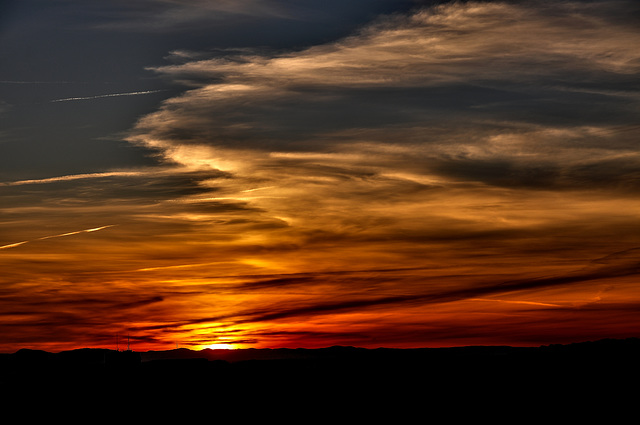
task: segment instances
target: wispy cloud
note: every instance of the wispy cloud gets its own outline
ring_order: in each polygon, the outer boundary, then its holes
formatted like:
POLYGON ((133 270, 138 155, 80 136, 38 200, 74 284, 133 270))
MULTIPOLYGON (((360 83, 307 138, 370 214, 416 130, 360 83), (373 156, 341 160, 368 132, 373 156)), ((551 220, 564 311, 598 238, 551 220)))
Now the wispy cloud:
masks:
POLYGON ((634 185, 639 158, 631 143, 638 127, 629 126, 634 105, 640 100, 640 87, 632 81, 638 70, 638 55, 632 40, 640 41, 638 31, 625 16, 627 2, 532 4, 500 3, 446 4, 417 12, 410 16, 385 19, 344 40, 278 56, 250 54, 190 62, 157 68, 159 74, 200 87, 168 101, 161 110, 142 119, 130 140, 164 152, 168 160, 190 165, 206 163, 229 171, 250 160, 259 169, 278 167, 281 173, 299 169, 329 172, 328 163, 336 164, 335 171, 352 173, 363 168, 376 174, 399 163, 425 178, 469 180, 500 186, 591 188, 597 179, 607 190, 616 187, 638 190, 634 185), (598 87, 615 88, 614 92, 581 93, 598 87), (623 134, 611 133, 622 126, 629 130, 623 134), (272 161, 260 156, 266 149, 272 161))
POLYGON ((277 0, 218 0, 214 1, 204 0, 196 0, 187 2, 168 0, 142 0, 133 5, 116 5, 116 10, 121 13, 104 14, 105 9, 109 10, 113 5, 108 2, 103 2, 102 8, 97 8, 98 23, 92 25, 97 28, 112 30, 125 30, 139 32, 165 32, 180 28, 205 26, 215 22, 248 16, 266 18, 290 18, 294 16, 291 12, 292 7, 277 0))
POLYGON ((562 307, 562 305, 558 304, 544 303, 532 301, 514 300, 489 299, 485 298, 470 298, 471 301, 477 301, 492 302, 518 304, 530 305, 534 306, 553 307, 562 307))

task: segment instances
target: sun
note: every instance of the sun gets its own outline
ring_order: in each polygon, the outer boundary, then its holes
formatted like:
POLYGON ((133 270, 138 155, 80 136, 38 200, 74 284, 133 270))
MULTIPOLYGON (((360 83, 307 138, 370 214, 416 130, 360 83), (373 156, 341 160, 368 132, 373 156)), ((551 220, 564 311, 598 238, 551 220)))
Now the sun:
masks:
POLYGON ((215 350, 218 349, 227 349, 225 350, 235 349, 235 347, 233 344, 221 343, 217 343, 215 344, 211 344, 206 347, 207 348, 215 350))

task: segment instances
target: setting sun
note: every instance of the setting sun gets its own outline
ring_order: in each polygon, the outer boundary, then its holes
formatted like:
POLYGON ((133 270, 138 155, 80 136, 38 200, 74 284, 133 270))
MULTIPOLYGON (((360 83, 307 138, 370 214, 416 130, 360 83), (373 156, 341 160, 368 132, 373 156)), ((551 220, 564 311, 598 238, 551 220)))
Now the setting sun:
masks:
POLYGON ((206 347, 205 348, 216 350, 229 350, 237 348, 232 344, 219 343, 217 344, 213 344, 209 345, 206 347))

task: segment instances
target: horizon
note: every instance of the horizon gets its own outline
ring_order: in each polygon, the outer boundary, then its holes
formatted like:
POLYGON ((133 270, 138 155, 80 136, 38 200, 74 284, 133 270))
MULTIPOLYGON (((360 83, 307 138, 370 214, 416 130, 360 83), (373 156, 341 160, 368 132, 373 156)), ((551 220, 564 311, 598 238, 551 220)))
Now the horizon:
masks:
POLYGON ((149 351, 178 345, 198 350, 208 347, 259 348, 340 346, 406 348, 473 346, 533 346, 636 337, 640 324, 640 124, 640 3, 632 0, 490 1, 390 0, 199 0, 187 1, 143 0, 10 0, 0 3, 0 263, 0 353, 27 347, 48 351, 115 346, 116 335, 130 335, 132 348, 149 351))
POLYGON ((490 348, 529 349, 577 345, 586 345, 610 342, 627 342, 631 340, 635 340, 640 341, 640 336, 633 336, 625 338, 605 338, 593 340, 580 340, 571 342, 534 345, 482 345, 484 344, 470 345, 434 346, 420 346, 404 348, 381 346, 364 347, 360 346, 344 345, 320 346, 311 348, 307 347, 297 347, 285 346, 275 347, 217 348, 206 347, 202 348, 180 347, 162 349, 158 348, 147 350, 124 349, 101 347, 80 347, 56 351, 51 351, 24 347, 12 352, 0 352, 0 354, 6 355, 15 354, 21 351, 42 351, 51 354, 55 354, 73 351, 94 350, 108 351, 126 353, 126 352, 141 353, 183 351, 197 352, 208 351, 219 351, 223 352, 228 351, 259 350, 290 350, 294 351, 298 350, 308 351, 338 349, 352 349, 369 351, 374 350, 397 350, 401 351, 422 350, 440 350, 474 348, 490 348))

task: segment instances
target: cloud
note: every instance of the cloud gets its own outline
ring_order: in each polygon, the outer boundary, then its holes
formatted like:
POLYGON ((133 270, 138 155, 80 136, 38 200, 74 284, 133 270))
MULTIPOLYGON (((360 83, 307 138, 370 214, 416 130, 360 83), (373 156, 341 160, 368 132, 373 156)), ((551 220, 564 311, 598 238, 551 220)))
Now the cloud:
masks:
MULTIPOLYGON (((534 82, 552 77, 556 84, 578 88, 585 84, 596 90, 604 81, 623 89, 624 85, 618 78, 632 77, 638 70, 637 55, 632 43, 638 36, 633 20, 628 17, 629 2, 596 2, 590 5, 578 2, 539 3, 535 4, 496 2, 470 3, 452 3, 421 10, 411 15, 383 18, 354 35, 334 43, 316 46, 301 51, 273 56, 247 55, 236 54, 226 58, 195 61, 190 63, 158 68, 159 73, 182 79, 206 77, 214 83, 209 88, 208 94, 222 98, 227 94, 243 94, 247 92, 285 94, 290 91, 318 88, 384 88, 429 87, 472 82, 511 88, 508 83, 534 82), (572 74, 571 80, 558 79, 572 74)), ((520 86, 520 90, 527 92, 527 86, 520 86)))
MULTIPOLYGON (((57 332, 86 315, 100 332, 130 329, 148 343, 219 340, 219 336, 264 346, 326 343, 329 339, 372 346, 483 342, 532 343, 588 335, 581 326, 588 322, 592 335, 625 334, 638 321, 628 313, 636 301, 640 157, 637 150, 640 55, 635 2, 613 0, 581 2, 450 2, 380 18, 346 38, 295 50, 222 49, 200 52, 174 50, 169 65, 153 69, 160 77, 185 84, 185 91, 138 121, 127 141, 151 149, 163 163, 157 168, 92 172, 4 182, 0 188, 7 203, 0 210, 3 270, 0 309, 30 323, 58 323, 57 332), (95 244, 84 244, 74 238, 48 239, 99 229, 95 223, 118 223, 117 231, 101 232, 95 244), (103 321, 92 310, 99 298, 114 308, 103 321), (32 315, 38 302, 60 304, 51 314, 32 315), (68 232, 70 216, 84 231, 68 232), (8 291, 22 288, 26 298, 17 300, 8 291), (31 296, 33 310, 15 308, 31 296)), ((121 24, 153 23, 177 10, 185 11, 171 25, 191 20, 185 3, 155 2, 147 20, 139 8, 121 24)), ((244 5, 208 2, 219 10, 244 5)))
POLYGON ((515 327, 487 317, 507 317, 516 324, 529 323, 534 333, 546 326, 538 311, 583 304, 591 287, 636 276, 633 260, 620 268, 575 271, 587 260, 637 242, 633 227, 638 163, 636 114, 640 91, 636 81, 640 57, 628 42, 640 39, 640 33, 629 17, 630 2, 563 2, 547 3, 503 2, 456 2, 382 18, 346 39, 291 52, 230 51, 217 57, 190 55, 155 71, 168 79, 186 84, 189 89, 139 121, 129 140, 160 151, 166 162, 193 169, 220 169, 229 175, 212 198, 222 202, 243 202, 259 211, 260 220, 276 219, 287 224, 267 231, 251 230, 254 246, 234 249, 264 276, 241 279, 237 287, 227 281, 223 291, 247 300, 240 307, 169 324, 168 328, 207 326, 213 331, 240 328, 252 336, 285 340, 289 333, 335 331, 339 324, 361 330, 362 335, 391 335, 366 323, 380 320, 400 333, 450 341, 481 335, 515 332, 515 327), (479 332, 468 320, 477 320, 501 331, 479 332), (323 270, 372 270, 332 275, 323 270), (311 270, 315 273, 273 273, 277 270, 311 270), (254 188, 262 188, 257 196, 246 196, 254 188))
MULTIPOLYGON (((490 343, 499 344, 532 345, 552 342, 580 341, 598 336, 602 338, 617 335, 624 337, 637 321, 631 313, 636 304, 624 301, 620 302, 593 300, 584 303, 535 301, 550 299, 543 293, 559 291, 574 292, 592 280, 611 281, 612 277, 637 276, 637 272, 623 267, 627 271, 587 273, 576 272, 570 275, 510 281, 495 275, 493 281, 487 276, 476 276, 471 279, 473 285, 462 285, 455 289, 446 288, 465 277, 439 277, 449 283, 429 292, 408 294, 412 291, 409 286, 393 285, 394 291, 404 290, 405 295, 383 296, 381 291, 348 295, 336 289, 341 285, 336 278, 339 274, 316 275, 314 283, 305 278, 294 281, 277 280, 290 290, 290 284, 297 285, 307 294, 304 300, 293 298, 288 302, 275 302, 264 296, 261 307, 238 309, 233 312, 211 316, 204 315, 190 320, 167 321, 154 326, 136 327, 135 333, 162 331, 168 334, 186 329, 206 329, 211 335, 254 344, 270 340, 269 346, 310 347, 322 347, 335 344, 365 346, 415 346, 415 341, 421 341, 422 346, 485 344, 490 343), (492 298, 473 298, 480 293, 492 298), (572 289, 566 286, 567 280, 571 281, 572 289), (322 289, 317 291, 315 285, 320 285, 322 289), (484 280, 485 285, 477 285, 484 280)), ((378 286, 395 276, 393 271, 380 275, 378 286)), ((360 284, 350 276, 341 282, 353 288, 360 284)), ((637 264, 637 258, 627 257, 626 265, 637 264)), ((269 288, 258 285, 252 290, 261 291, 269 288)))
MULTIPOLYGON (((161 151, 167 161, 192 170, 222 170, 229 178, 216 182, 215 193, 181 198, 205 219, 200 242, 220 263, 201 268, 171 269, 172 279, 186 278, 194 284, 189 289, 211 294, 211 307, 193 311, 191 319, 175 320, 186 328, 239 329, 256 336, 267 326, 272 333, 360 328, 366 335, 372 321, 411 332, 413 323, 442 324, 441 333, 468 337, 474 318, 504 315, 519 323, 542 321, 536 309, 549 310, 548 305, 579 305, 603 285, 618 285, 607 297, 613 306, 631 292, 624 283, 638 275, 633 255, 615 266, 575 271, 587 260, 637 244, 637 233, 632 230, 638 203, 633 196, 637 157, 635 117, 638 104, 638 52, 631 47, 640 35, 629 16, 630 3, 466 3, 453 3, 384 18, 346 39, 288 53, 232 52, 226 57, 199 59, 156 69, 164 77, 191 85, 183 95, 166 101, 160 110, 141 119, 130 140, 161 151), (240 279, 224 261, 240 263, 262 277, 240 279), (232 220, 221 220, 219 208, 228 204, 232 220), (493 297, 502 301, 498 306, 472 300, 493 297), (326 273, 339 270, 370 270, 362 273, 326 273), (215 203, 208 212, 206 198, 215 203), (262 187, 258 194, 246 191, 262 187)), ((497 319, 483 319, 505 333, 516 331, 497 319)), ((620 313, 610 307, 611 320, 620 320, 620 313)), ((152 276, 168 276, 158 269, 152 276)))
MULTIPOLYGON (((160 75, 190 84, 191 89, 140 120, 128 140, 159 151, 167 162, 194 169, 221 169, 230 175, 215 196, 220 200, 240 200, 288 223, 294 243, 321 245, 339 241, 393 240, 399 243, 461 243, 473 240, 512 241, 561 228, 583 228, 607 209, 626 210, 636 204, 630 196, 638 191, 636 171, 640 161, 634 141, 639 127, 635 125, 639 88, 633 81, 640 70, 638 52, 631 47, 640 36, 628 12, 635 7, 629 2, 563 2, 534 4, 518 2, 469 2, 444 4, 403 15, 385 17, 342 40, 286 53, 235 52, 225 57, 199 59, 155 69, 160 75), (267 187, 258 197, 246 197, 246 188, 267 187), (587 204, 592 206, 575 215, 570 211, 587 204), (557 209, 540 208, 551 201, 557 209), (560 201, 555 192, 565 193, 560 201)), ((612 232, 617 225, 605 216, 600 225, 612 232)), ((618 218, 629 224, 632 216, 618 218)))
POLYGON ((563 275, 530 277, 510 280, 498 275, 459 275, 455 276, 434 274, 434 270, 416 268, 350 271, 272 276, 234 276, 244 281, 239 285, 240 292, 259 292, 271 291, 275 294, 284 289, 305 291, 308 295, 305 300, 290 303, 270 304, 262 308, 239 310, 230 314, 199 318, 192 321, 168 324, 167 328, 210 322, 224 322, 225 326, 296 319, 318 316, 359 313, 378 310, 384 311, 388 307, 399 308, 413 306, 425 306, 470 301, 492 302, 527 307, 561 309, 584 308, 583 304, 541 302, 522 299, 536 296, 537 291, 558 288, 566 290, 572 286, 581 286, 593 281, 607 281, 615 278, 634 277, 640 273, 639 249, 635 248, 624 252, 612 254, 593 262, 593 267, 573 271, 563 275), (343 292, 345 282, 352 289, 348 295, 343 292), (494 296, 515 297, 515 299, 489 298, 494 296), (445 285, 436 284, 442 281, 449 282, 445 285))
POLYGON ((271 90, 275 94, 286 90, 341 87, 361 88, 426 87, 461 82, 485 82, 498 81, 504 84, 511 82, 534 81, 574 71, 580 71, 572 80, 573 84, 592 82, 588 77, 599 77, 598 72, 609 71, 623 76, 637 73, 637 54, 628 42, 638 38, 637 31, 627 25, 613 27, 605 18, 593 19, 592 11, 579 11, 574 3, 571 8, 563 5, 536 7, 517 6, 504 3, 451 4, 419 12, 411 16, 385 20, 364 30, 359 34, 333 44, 313 47, 300 52, 270 57, 236 55, 225 59, 214 59, 158 68, 160 73, 181 78, 207 77, 211 80, 222 79, 224 83, 211 88, 210 94, 222 97, 233 90, 239 95, 247 91, 271 90), (540 37, 533 39, 527 33, 535 33, 540 37))
MULTIPOLYGON (((600 180, 605 188, 633 185, 638 158, 632 143, 638 129, 631 124, 640 99, 640 87, 634 81, 640 69, 638 53, 632 47, 640 36, 628 14, 629 2, 495 3, 449 3, 417 11, 413 15, 383 18, 354 35, 337 42, 279 55, 239 54, 155 68, 162 76, 196 86, 179 97, 167 100, 159 111, 142 118, 130 140, 164 152, 166 159, 191 166, 208 164, 231 172, 242 163, 256 172, 276 167, 281 174, 330 162, 346 175, 365 169, 370 173, 381 173, 401 164, 426 177, 443 177, 509 187, 584 187, 600 180), (627 162, 629 173, 615 178, 608 169, 621 160, 627 162), (330 157, 282 158, 295 152, 321 153, 330 157)), ((318 168, 320 179, 326 169, 318 168)))
POLYGON ((226 20, 246 16, 257 16, 265 18, 282 17, 289 16, 287 8, 278 1, 270 0, 196 0, 187 2, 176 0, 140 0, 134 3, 126 2, 109 2, 101 1, 85 7, 95 16, 95 22, 92 26, 100 29, 133 31, 138 32, 164 32, 209 25, 213 22, 222 22, 226 20))
POLYGON ((254 31, 262 31, 265 25, 277 24, 269 32, 281 33, 285 37, 292 38, 292 34, 283 27, 299 31, 301 25, 308 26, 322 25, 325 30, 330 27, 351 26, 364 18, 369 19, 377 14, 400 9, 405 10, 420 0, 353 0, 347 3, 335 0, 326 0, 320 4, 314 0, 300 0, 293 2, 286 0, 193 0, 189 1, 171 0, 139 0, 131 2, 97 0, 88 5, 84 3, 75 6, 85 8, 85 13, 92 17, 91 28, 148 33, 169 33, 181 31, 196 31, 211 30, 212 24, 219 28, 250 25, 254 31))
MULTIPOLYGON (((604 267, 588 272, 578 272, 562 276, 557 276, 538 278, 532 278, 482 284, 478 282, 474 286, 407 295, 381 297, 369 299, 356 299, 290 308, 282 308, 278 311, 262 312, 249 312, 241 315, 251 316, 247 321, 271 321, 286 318, 324 314, 329 314, 346 310, 350 311, 382 306, 390 304, 415 304, 426 305, 434 303, 445 303, 467 299, 472 300, 477 300, 483 296, 512 293, 557 286, 564 286, 615 277, 628 276, 637 276, 640 272, 640 259, 636 254, 624 264, 619 264, 615 267, 604 267)), ((561 307, 554 304, 515 300, 493 300, 491 301, 551 307, 561 307)), ((289 284, 294 282, 284 281, 289 284)), ((278 283, 283 284, 282 280, 278 283)), ((298 279, 297 284, 301 283, 298 279)))

